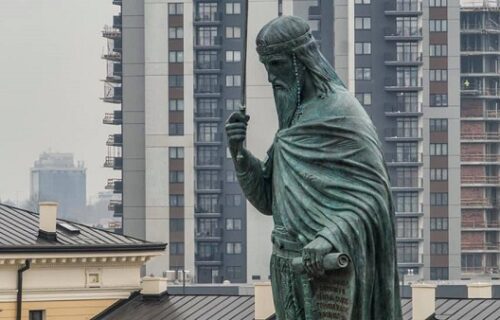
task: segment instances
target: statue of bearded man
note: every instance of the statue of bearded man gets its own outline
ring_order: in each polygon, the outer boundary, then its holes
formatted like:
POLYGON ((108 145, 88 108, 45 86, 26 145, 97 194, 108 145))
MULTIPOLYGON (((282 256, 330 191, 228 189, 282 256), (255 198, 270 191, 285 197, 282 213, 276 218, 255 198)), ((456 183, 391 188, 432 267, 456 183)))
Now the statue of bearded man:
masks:
POLYGON ((239 182, 249 201, 262 213, 273 216, 274 228, 272 233, 273 251, 271 259, 271 278, 276 315, 278 320, 319 319, 385 320, 401 319, 396 259, 393 205, 388 177, 376 131, 364 109, 338 78, 332 67, 320 52, 306 22, 299 18, 286 16, 274 19, 264 26, 257 37, 257 51, 268 73, 268 81, 272 83, 279 122, 279 128, 265 162, 258 161, 243 145, 249 118, 242 112, 234 112, 226 121, 226 130, 239 182), (330 271, 325 269, 324 259, 326 254, 343 252, 351 258, 348 268, 330 271), (302 259, 304 273, 297 273, 292 262, 302 259))

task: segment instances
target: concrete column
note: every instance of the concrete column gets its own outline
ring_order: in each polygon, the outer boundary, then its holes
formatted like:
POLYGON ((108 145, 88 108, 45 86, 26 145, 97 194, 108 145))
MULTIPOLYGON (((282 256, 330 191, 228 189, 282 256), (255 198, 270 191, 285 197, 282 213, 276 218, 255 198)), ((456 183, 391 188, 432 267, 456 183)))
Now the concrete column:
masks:
POLYGON ((477 298, 490 299, 492 298, 492 287, 491 283, 469 283, 468 285, 467 283, 468 291, 468 298, 471 299, 477 298))
POLYGON ((412 290, 412 314, 413 320, 425 320, 435 312, 435 292, 436 286, 435 284, 421 283, 416 283, 411 286, 412 290))
POLYGON ((268 318, 275 313, 272 291, 271 282, 261 282, 259 283, 255 283, 255 315, 255 320, 264 320, 268 318))

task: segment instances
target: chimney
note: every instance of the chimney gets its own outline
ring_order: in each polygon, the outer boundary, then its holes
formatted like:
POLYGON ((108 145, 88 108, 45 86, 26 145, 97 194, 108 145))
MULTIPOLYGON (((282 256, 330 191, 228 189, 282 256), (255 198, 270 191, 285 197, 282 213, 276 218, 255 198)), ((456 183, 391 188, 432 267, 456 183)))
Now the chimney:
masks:
POLYGON ((471 299, 480 298, 487 299, 491 299, 492 297, 492 287, 491 283, 469 283, 468 285, 467 283, 468 291, 468 298, 471 299))
POLYGON ((142 280, 142 288, 141 293, 144 299, 149 300, 158 300, 167 293, 167 284, 168 278, 152 277, 144 277, 142 280))
POLYGON ((411 285, 412 291, 412 312, 413 320, 424 320, 428 318, 435 313, 435 307, 436 285, 427 283, 415 283, 411 285))
POLYGON ((55 202, 39 202, 39 237, 51 241, 57 241, 56 232, 56 224, 58 204, 55 202))
POLYGON ((269 282, 254 283, 255 307, 255 320, 263 320, 267 319, 275 313, 271 283, 269 282))

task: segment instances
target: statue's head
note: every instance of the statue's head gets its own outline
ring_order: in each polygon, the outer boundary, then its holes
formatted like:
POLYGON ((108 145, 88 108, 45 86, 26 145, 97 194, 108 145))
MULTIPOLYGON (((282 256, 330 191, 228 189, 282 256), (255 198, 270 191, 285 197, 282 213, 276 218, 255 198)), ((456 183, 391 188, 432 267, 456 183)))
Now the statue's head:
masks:
POLYGON ((268 80, 272 84, 281 128, 290 126, 296 108, 302 101, 303 97, 313 94, 323 97, 334 91, 336 86, 344 86, 329 63, 321 53, 306 21, 298 17, 290 16, 283 16, 274 19, 265 25, 260 31, 256 39, 257 47, 261 62, 265 65, 268 75, 268 80))

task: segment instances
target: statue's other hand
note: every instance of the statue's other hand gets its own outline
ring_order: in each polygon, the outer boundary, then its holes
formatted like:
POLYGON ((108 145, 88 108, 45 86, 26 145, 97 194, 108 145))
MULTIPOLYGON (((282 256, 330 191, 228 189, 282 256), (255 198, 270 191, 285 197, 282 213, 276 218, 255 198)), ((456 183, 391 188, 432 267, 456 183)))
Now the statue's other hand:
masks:
POLYGON ((324 256, 332 251, 333 247, 331 243, 322 237, 317 237, 307 245, 303 248, 303 261, 305 269, 308 274, 312 276, 322 276, 325 272, 323 262, 324 256))
POLYGON ((247 123, 250 117, 241 112, 233 112, 229 117, 226 122, 225 127, 226 133, 228 137, 229 146, 233 156, 243 147, 243 143, 246 138, 246 133, 247 123))

